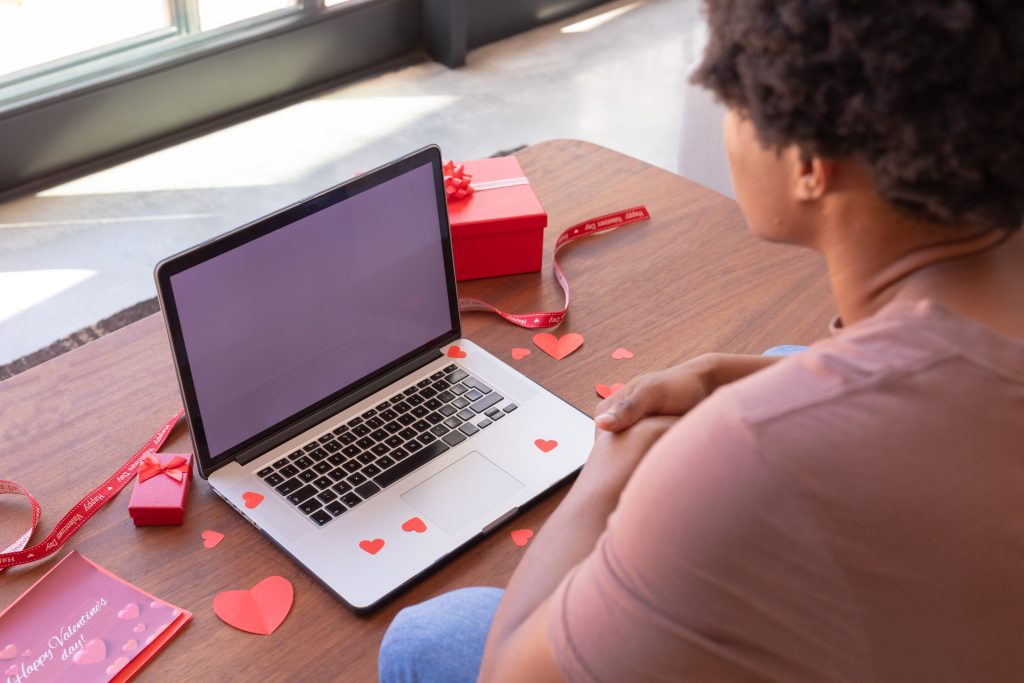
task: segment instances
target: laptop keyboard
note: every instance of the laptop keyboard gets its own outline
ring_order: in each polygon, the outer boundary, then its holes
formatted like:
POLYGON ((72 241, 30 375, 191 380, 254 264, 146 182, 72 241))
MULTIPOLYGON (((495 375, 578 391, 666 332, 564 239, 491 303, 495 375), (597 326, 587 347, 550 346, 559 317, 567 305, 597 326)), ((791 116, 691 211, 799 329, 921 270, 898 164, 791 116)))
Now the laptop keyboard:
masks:
POLYGON ((318 526, 323 526, 451 448, 465 441, 517 409, 516 405, 456 365, 451 364, 393 396, 290 454, 259 470, 257 475, 318 526))

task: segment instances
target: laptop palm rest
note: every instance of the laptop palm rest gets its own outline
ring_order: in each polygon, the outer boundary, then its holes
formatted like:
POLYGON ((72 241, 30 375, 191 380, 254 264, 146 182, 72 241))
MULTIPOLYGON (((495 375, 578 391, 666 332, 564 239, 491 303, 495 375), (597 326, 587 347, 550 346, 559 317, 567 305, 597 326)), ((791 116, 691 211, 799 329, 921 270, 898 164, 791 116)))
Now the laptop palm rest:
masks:
POLYGON ((477 518, 482 514, 524 487, 524 484, 493 463, 478 452, 473 451, 400 496, 404 501, 448 533, 455 533, 477 518))

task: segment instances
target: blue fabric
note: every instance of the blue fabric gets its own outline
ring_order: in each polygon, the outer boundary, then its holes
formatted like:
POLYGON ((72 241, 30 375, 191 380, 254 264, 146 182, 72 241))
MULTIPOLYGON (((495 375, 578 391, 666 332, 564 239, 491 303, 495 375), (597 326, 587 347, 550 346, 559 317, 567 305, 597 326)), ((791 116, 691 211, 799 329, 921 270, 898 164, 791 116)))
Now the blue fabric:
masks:
POLYGON ((491 623, 504 591, 494 587, 470 587, 446 593, 419 604, 405 608, 397 614, 385 634, 381 645, 378 664, 381 683, 473 683, 477 680, 491 623))
POLYGON ((782 345, 778 346, 772 347, 761 353, 765 356, 790 356, 805 350, 809 347, 798 345, 782 345))

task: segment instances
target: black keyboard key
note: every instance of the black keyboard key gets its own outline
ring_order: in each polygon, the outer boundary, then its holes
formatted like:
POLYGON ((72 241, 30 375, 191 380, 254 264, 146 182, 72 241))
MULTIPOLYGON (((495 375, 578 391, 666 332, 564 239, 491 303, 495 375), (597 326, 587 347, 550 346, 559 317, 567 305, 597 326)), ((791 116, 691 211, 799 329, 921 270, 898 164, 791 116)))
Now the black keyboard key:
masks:
POLYGON ((417 388, 414 386, 413 386, 406 388, 402 393, 407 397, 417 392, 417 388))
POLYGON ((491 392, 491 393, 478 400, 470 406, 472 410, 478 413, 484 412, 503 400, 505 398, 496 392, 491 392))
POLYGON ((341 481, 331 487, 333 491, 334 491, 340 495, 347 493, 352 490, 352 486, 347 482, 341 481))
POLYGON ((385 422, 394 420, 398 417, 398 413, 391 409, 389 409, 380 413, 380 416, 385 422))
POLYGON ((329 503, 333 501, 337 498, 337 493, 330 490, 324 490, 317 494, 317 498, 324 503, 329 503))
POLYGON ((404 413, 411 409, 411 406, 403 401, 393 405, 394 410, 399 413, 404 413))
POLYGON ((471 403, 463 397, 458 397, 448 404, 458 409, 464 409, 471 403))
POLYGON ((347 474, 342 468, 338 467, 330 471, 328 474, 334 481, 339 481, 343 479, 347 474))
POLYGON ((374 439, 374 440, 379 442, 384 440, 388 437, 388 433, 385 430, 379 429, 370 434, 370 438, 374 439))
POLYGON ((417 437, 417 440, 425 445, 435 441, 437 437, 429 432, 425 432, 417 437))
POLYGON ((416 420, 416 419, 411 413, 407 413, 402 415, 398 418, 398 422, 402 425, 407 426, 416 420))
POLYGON ((360 414, 362 418, 367 419, 374 417, 378 412, 372 408, 360 414))
POLYGON ((313 470, 319 474, 325 474, 332 469, 332 465, 328 462, 324 461, 325 462, 320 462, 313 466, 313 470))
POLYGON ((290 464, 279 470, 280 474, 285 477, 292 477, 296 475, 300 470, 295 466, 290 464))
POLYGON ((442 370, 446 373, 450 373, 456 370, 457 368, 458 367, 454 364, 450 364, 444 368, 442 370))
POLYGON ((496 421, 503 418, 505 415, 505 413, 500 411, 490 418, 495 421, 496 421))
POLYGON ((328 477, 324 476, 315 480, 312 484, 318 488, 318 489, 323 490, 327 489, 333 484, 333 480, 328 477))
POLYGON ((343 425, 333 430, 333 435, 339 436, 349 430, 349 428, 347 425, 343 425))
MULTIPOLYGON (((273 467, 269 466, 257 472, 258 477, 265 478, 274 473, 273 467)), ((287 464, 287 460, 284 460, 285 464, 287 464)))
POLYGON ((268 485, 272 486, 276 486, 284 481, 284 477, 277 473, 272 473, 271 475, 267 476, 264 480, 268 485))
POLYGON ((492 424, 492 420, 486 418, 482 420, 476 425, 481 429, 484 429, 492 424))
POLYGON ((461 369, 457 369, 448 375, 447 380, 452 383, 458 382, 470 375, 461 369))
POLYGON ((393 409, 396 403, 400 402, 404 399, 404 395, 400 392, 390 398, 389 400, 391 403, 393 409))
POLYGON ((401 424, 395 421, 387 423, 384 427, 385 431, 394 434, 401 430, 402 426, 401 424))
POLYGON ((343 447, 337 440, 332 440, 324 445, 324 449, 331 453, 335 453, 343 447))
POLYGON ((390 467, 396 463, 391 457, 387 456, 383 456, 377 460, 375 464, 382 469, 386 469, 390 467))
POLYGON ((505 413, 510 413, 517 409, 517 405, 513 403, 509 403, 511 404, 506 405, 503 409, 505 413))
POLYGON ((416 383, 416 387, 421 388, 428 387, 432 382, 431 378, 426 378, 416 383))
POLYGON ((301 449, 289 454, 288 458, 293 461, 301 457, 305 454, 305 451, 301 449))
MULTIPOLYGON (((362 473, 368 477, 373 477, 380 473, 381 469, 374 464, 370 464, 363 468, 362 473)), ((364 498, 366 497, 364 494, 364 498)))
POLYGON ((276 487, 275 490, 279 493, 287 496, 300 488, 303 484, 296 478, 291 478, 276 487))
POLYGON ((355 492, 359 494, 365 500, 381 490, 381 487, 372 481, 369 481, 362 485, 355 488, 355 492))
POLYGON ((357 446, 353 444, 353 445, 348 446, 342 450, 342 454, 349 458, 353 457, 361 452, 361 449, 357 446))
POLYGON ((448 427, 442 424, 438 424, 429 431, 436 436, 440 437, 449 432, 450 430, 448 427))
POLYGON ((465 386, 461 384, 457 384, 452 386, 449 391, 454 394, 460 396, 465 393, 469 391, 465 386))
POLYGON ((478 379, 471 377, 464 380, 463 383, 468 386, 479 391, 482 394, 486 394, 492 391, 491 387, 485 384, 478 379))
POLYGON ((432 425, 438 424, 444 420, 444 416, 437 412, 429 414, 426 418, 427 422, 428 422, 432 425))
POLYGON ((417 432, 423 432, 429 430, 431 424, 424 420, 420 420, 411 425, 411 428, 417 430, 417 432))
POLYGON ((332 440, 333 440, 333 435, 329 433, 324 435, 323 435, 318 439, 319 443, 324 444, 332 440))
POLYGON ((351 433, 346 433, 338 436, 338 441, 345 445, 352 444, 356 440, 356 436, 351 433))
POLYGON ((411 405, 415 406, 424 403, 425 399, 418 395, 414 395, 407 398, 407 402, 411 405))
POLYGON ((357 496, 353 491, 344 495, 341 500, 348 508, 352 508, 360 503, 362 499, 357 496))
POLYGON ((295 466, 300 467, 298 468, 304 469, 312 465, 314 461, 309 457, 304 457, 295 461, 295 466))
POLYGON ((396 448, 391 452, 390 456, 396 460, 396 461, 400 461, 407 457, 408 457, 409 453, 403 448, 396 448))
POLYGON ((343 464, 342 467, 344 470, 350 473, 358 471, 361 465, 357 460, 353 459, 343 464))
POLYGON ((457 415, 460 418, 464 420, 470 420, 476 416, 474 412, 468 409, 465 409, 460 411, 457 415))
POLYGON ((450 405, 445 405, 440 408, 439 411, 442 415, 447 416, 451 416, 456 412, 456 408, 450 405))
POLYGON ((438 371, 429 376, 431 380, 437 380, 442 379, 444 375, 443 371, 438 371))
POLYGON ((326 506, 325 509, 329 512, 335 517, 339 516, 344 513, 347 508, 339 501, 334 501, 326 506))
POLYGON ((334 518, 323 509, 319 509, 308 517, 315 522, 318 526, 322 526, 331 521, 334 518))
POLYGON ((311 515, 322 507, 322 503, 314 498, 310 498, 298 505, 299 508, 304 514, 311 515))
POLYGON ((472 389, 462 396, 471 402, 479 400, 484 394, 475 389, 472 389))
POLYGON ((476 433, 480 431, 478 427, 471 423, 467 422, 458 429, 468 436, 476 433))
POLYGON ((342 453, 336 453, 328 458, 327 462, 334 466, 340 465, 347 459, 342 453))
POLYGON ((417 434, 416 430, 410 427, 408 427, 397 434, 405 440, 414 438, 417 434))
POLYGON ((324 448, 320 448, 314 450, 309 453, 309 457, 313 458, 316 461, 320 461, 324 459, 328 456, 328 452, 324 448))
POLYGON ((282 458, 273 463, 273 466, 277 468, 283 468, 289 464, 289 458, 282 458))
POLYGON ((466 440, 466 436, 458 431, 453 431, 440 439, 450 446, 454 446, 466 440))
POLYGON ((374 417, 366 421, 366 425, 370 428, 375 430, 380 428, 384 424, 384 420, 379 417, 374 417))
POLYGON ((293 505, 298 505, 313 496, 318 492, 314 486, 310 485, 307 485, 295 490, 286 497, 293 505))
POLYGON ((383 443, 379 443, 372 448, 371 452, 378 456, 385 455, 391 449, 383 443))
POLYGON ((363 452, 355 459, 364 465, 373 462, 376 457, 372 452, 363 452))
POLYGON ((443 405, 442 401, 441 401, 436 398, 432 398, 423 405, 429 410, 432 411, 439 409, 443 405))
POLYGON ((349 421, 348 425, 353 428, 356 426, 361 425, 363 422, 363 418, 359 417, 356 417, 349 421))
POLYGON ((498 408, 492 408, 486 411, 485 410, 485 415, 493 419, 495 415, 502 411, 498 408))
POLYGON ((411 414, 416 417, 421 418, 428 414, 431 411, 424 405, 419 405, 412 410, 411 414))
MULTIPOLYGON (((447 392, 451 385, 447 381, 443 380, 439 380, 432 385, 435 390, 441 392, 442 395, 447 392)), ((442 398, 441 400, 450 400, 442 398)))
POLYGON ((412 453, 416 452, 422 448, 422 444, 415 440, 410 440, 404 444, 405 449, 412 453))
POLYGON ((299 479, 304 482, 310 482, 317 478, 317 474, 311 470, 305 470, 300 472, 298 476, 299 479))
POLYGON ((458 416, 454 416, 444 420, 443 424, 451 429, 456 429, 462 424, 462 420, 458 416))
POLYGON ((376 408, 378 412, 382 411, 390 407, 391 404, 389 400, 384 400, 384 401, 377 405, 376 408))
POLYGON ((437 441, 423 448, 416 453, 392 467, 384 471, 375 479, 376 483, 382 487, 386 487, 396 482, 402 478, 438 456, 448 450, 448 446, 440 441, 437 441))
POLYGON ((398 447, 404 441, 400 437, 396 436, 391 436, 383 442, 391 448, 398 447))
POLYGON ((364 450, 371 448, 375 444, 375 440, 367 436, 358 440, 355 445, 364 450))
POLYGON ((424 399, 428 399, 432 398, 437 395, 437 391, 430 387, 422 388, 419 395, 424 399))
POLYGON ((360 424, 352 429, 352 433, 358 437, 362 437, 368 434, 371 430, 369 427, 363 424, 360 424))
POLYGON ((303 450, 307 452, 314 450, 319 447, 319 442, 312 442, 303 446, 303 450))
POLYGON ((368 480, 361 472, 356 472, 349 477, 347 481, 354 486, 358 486, 368 480))

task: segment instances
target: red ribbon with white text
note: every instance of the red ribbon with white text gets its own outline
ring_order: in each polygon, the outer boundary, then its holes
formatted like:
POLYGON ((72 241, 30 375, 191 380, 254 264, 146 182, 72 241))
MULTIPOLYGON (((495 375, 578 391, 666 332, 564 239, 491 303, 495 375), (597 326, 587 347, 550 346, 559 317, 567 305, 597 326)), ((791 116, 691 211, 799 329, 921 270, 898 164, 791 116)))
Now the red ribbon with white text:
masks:
POLYGON ((27 496, 32 507, 32 521, 28 530, 0 552, 0 571, 12 566, 38 561, 57 551, 101 508, 121 491, 134 476, 144 459, 159 450, 184 413, 182 409, 174 416, 110 477, 95 488, 62 517, 47 537, 32 547, 26 547, 41 518, 41 508, 37 500, 21 485, 11 481, 0 480, 0 494, 17 494, 27 496))
POLYGON ((506 312, 478 298, 464 297, 459 299, 459 311, 490 311, 518 326, 531 329, 555 327, 561 323, 568 311, 570 300, 570 289, 568 281, 559 265, 557 258, 558 251, 564 246, 583 237, 608 231, 651 218, 645 206, 639 206, 584 221, 565 230, 560 234, 556 242, 553 255, 553 271, 564 293, 564 303, 561 310, 517 314, 506 312))

